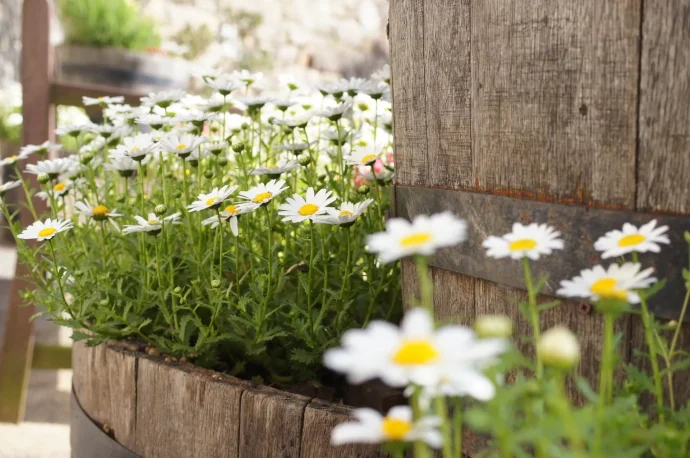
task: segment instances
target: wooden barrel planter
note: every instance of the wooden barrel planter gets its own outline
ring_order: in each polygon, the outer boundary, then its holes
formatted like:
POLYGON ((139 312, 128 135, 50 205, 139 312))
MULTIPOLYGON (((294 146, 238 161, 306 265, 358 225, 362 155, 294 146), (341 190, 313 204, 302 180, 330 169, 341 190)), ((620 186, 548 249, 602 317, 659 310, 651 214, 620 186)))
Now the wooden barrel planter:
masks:
POLYGON ((330 435, 334 426, 350 419, 351 408, 251 383, 229 376, 158 356, 152 357, 133 349, 131 345, 116 343, 91 347, 76 342, 73 353, 73 391, 71 433, 72 458, 91 458, 103 456, 114 458, 380 458, 387 456, 376 446, 355 445, 336 447, 330 445, 330 435))
POLYGON ((188 86, 191 70, 190 63, 184 59, 170 57, 160 54, 134 52, 122 49, 64 45, 55 48, 56 70, 56 76, 58 80, 71 84, 105 86, 122 89, 126 92, 143 93, 159 91, 174 88, 184 89, 188 86))
MULTIPOLYGON (((621 227, 626 220, 636 225, 657 218, 660 224, 669 224, 672 244, 656 255, 641 256, 642 264, 654 266, 658 277, 672 280, 651 307, 660 321, 678 319, 684 292, 680 270, 687 265, 687 248, 682 231, 690 229, 690 44, 690 10, 687 0, 648 2, 636 0, 618 2, 553 0, 535 2, 524 0, 399 0, 390 2, 390 29, 396 169, 395 197, 398 216, 407 217, 450 209, 468 220, 470 231, 468 243, 442 252, 431 261, 436 290, 435 304, 437 316, 469 324, 479 315, 501 313, 514 318, 517 344, 528 353, 531 345, 521 341, 530 336, 529 324, 521 317, 516 304, 527 299, 520 262, 488 260, 480 243, 486 236, 508 233, 513 222, 552 224, 564 234, 567 249, 532 264, 540 273, 552 273, 545 292, 552 295, 561 280, 602 261, 591 245, 607 231, 621 227)), ((584 349, 578 372, 594 383, 599 365, 602 319, 588 304, 568 301, 542 314, 544 329, 562 323, 578 334, 584 349)), ((646 348, 642 325, 637 316, 629 314, 618 321, 620 358, 646 369, 648 361, 635 353, 646 348)), ((403 290, 408 299, 416 294, 414 262, 403 262, 403 290)), ((676 376, 676 396, 687 400, 690 390, 687 375, 676 376)), ((683 348, 690 349, 690 328, 684 322, 681 337, 683 348)))

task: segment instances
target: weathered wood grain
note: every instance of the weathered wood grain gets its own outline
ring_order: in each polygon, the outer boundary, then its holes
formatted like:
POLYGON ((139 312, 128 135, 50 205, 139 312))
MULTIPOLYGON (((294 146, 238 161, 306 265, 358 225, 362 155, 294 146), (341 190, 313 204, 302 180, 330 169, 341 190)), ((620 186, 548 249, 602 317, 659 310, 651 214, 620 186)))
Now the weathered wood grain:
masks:
POLYGON ((228 378, 213 378, 206 372, 187 364, 176 367, 139 356, 137 374, 136 435, 136 446, 133 451, 146 458, 239 458, 239 454, 240 436, 241 397, 247 385, 239 380, 228 378))
POLYGON ((645 2, 644 11, 641 64, 639 130, 638 177, 638 210, 654 210, 690 214, 690 182, 687 178, 687 172, 690 168, 690 79, 690 3, 686 0, 656 0, 645 2))
POLYGON ((94 347, 88 347, 82 342, 76 342, 73 347, 72 358, 73 375, 72 382, 79 403, 93 421, 97 423, 117 441, 130 450, 134 450, 136 445, 136 414, 137 392, 136 382, 137 372, 137 358, 129 353, 112 349, 105 345, 94 347))
POLYGON ((240 411, 241 417, 239 435, 239 457, 246 458, 299 458, 301 446, 303 415, 310 398, 267 388, 254 388, 243 391, 240 411))
POLYGON ((470 18, 470 0, 437 0, 424 2, 423 8, 424 26, 423 44, 424 56, 424 71, 426 94, 427 179, 424 185, 456 188, 460 187, 467 188, 473 185, 471 141, 471 121, 470 28, 468 27, 470 18))
POLYGON ((424 10, 425 0, 397 0, 390 2, 389 16, 391 53, 392 88, 397 101, 393 108, 393 121, 395 125, 396 139, 395 149, 396 159, 396 180, 404 184, 425 184, 428 176, 427 147, 427 116, 424 38, 424 10))
POLYGON ((378 445, 352 445, 334 446, 330 444, 331 432, 336 425, 353 420, 350 416, 350 409, 319 401, 313 401, 306 408, 304 415, 304 424, 302 434, 302 446, 300 458, 383 458, 389 456, 382 451, 378 445))

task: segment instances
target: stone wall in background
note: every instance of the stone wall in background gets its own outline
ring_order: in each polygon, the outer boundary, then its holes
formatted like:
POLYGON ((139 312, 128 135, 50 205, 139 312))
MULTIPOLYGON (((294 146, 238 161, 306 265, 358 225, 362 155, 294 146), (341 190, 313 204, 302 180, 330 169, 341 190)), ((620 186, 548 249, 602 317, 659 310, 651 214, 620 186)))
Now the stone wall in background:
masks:
POLYGON ((14 81, 19 79, 19 60, 21 45, 20 41, 21 31, 21 0, 0 0, 0 85, 5 81, 14 81))

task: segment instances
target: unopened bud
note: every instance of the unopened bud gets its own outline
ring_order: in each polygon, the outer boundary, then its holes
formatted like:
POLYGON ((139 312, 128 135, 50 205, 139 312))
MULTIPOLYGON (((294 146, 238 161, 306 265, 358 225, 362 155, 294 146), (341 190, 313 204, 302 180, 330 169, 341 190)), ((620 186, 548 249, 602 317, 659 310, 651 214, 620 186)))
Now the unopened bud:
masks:
POLYGON ((306 166, 310 164, 311 162, 311 158, 307 155, 303 155, 298 158, 298 163, 303 166, 306 166))
POLYGON ((226 166, 228 163, 228 159, 224 157, 219 157, 217 161, 218 165, 222 167, 226 166))
POLYGON ((174 197, 177 199, 181 198, 182 194, 182 191, 178 189, 177 188, 174 192, 174 197))
POLYGON ((211 285, 214 288, 216 288, 220 287, 221 283, 221 281, 217 279, 216 280, 212 280, 211 285))
POLYGON ((89 152, 86 152, 81 155, 79 159, 81 164, 86 165, 90 163, 93 159, 94 157, 93 153, 89 152))
POLYGON ((575 367, 578 363, 580 359, 580 345, 576 336, 568 329, 562 326, 557 326, 546 331, 541 337, 537 344, 545 366, 551 367, 563 370, 569 370, 575 367))
POLYGON ((167 208, 166 206, 162 204, 157 204, 154 209, 154 213, 158 216, 161 216, 167 213, 167 208))
POLYGON ((677 327, 678 323, 676 320, 672 320, 667 323, 669 329, 675 329, 677 327))
POLYGON ((360 194, 364 195, 369 193, 370 191, 370 190, 369 186, 365 185, 362 185, 357 188, 357 192, 360 194))
POLYGON ((103 307, 107 307, 109 305, 109 301, 106 297, 106 299, 101 299, 103 300, 99 301, 99 305, 103 307))
POLYGON ((474 328, 477 334, 481 338, 507 338, 512 335, 513 327, 512 319, 504 315, 485 315, 479 317, 474 324, 474 328))
POLYGON ((245 148, 245 147, 244 143, 236 143, 232 145, 232 148, 234 152, 238 153, 242 152, 245 148))
POLYGON ((174 293, 176 294, 180 294, 182 292, 182 288, 180 286, 176 286, 173 290, 174 293))
POLYGON ((690 232, 686 231, 685 230, 684 235, 685 241, 688 243, 690 243, 690 232))
POLYGON ((209 179, 213 178, 213 172, 210 170, 206 170, 204 173, 204 177, 207 179, 209 179))
POLYGON ((50 177, 48 174, 44 173, 40 173, 37 175, 37 179, 40 184, 45 184, 49 182, 50 182, 50 177))

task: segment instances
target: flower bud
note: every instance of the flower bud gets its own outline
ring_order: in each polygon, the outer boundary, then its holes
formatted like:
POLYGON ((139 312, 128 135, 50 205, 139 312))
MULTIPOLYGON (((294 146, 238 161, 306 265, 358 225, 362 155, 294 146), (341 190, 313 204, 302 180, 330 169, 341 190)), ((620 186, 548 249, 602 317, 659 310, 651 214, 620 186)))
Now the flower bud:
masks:
POLYGON ((92 152, 86 152, 81 155, 79 159, 81 164, 86 165, 90 163, 93 160, 94 156, 92 152))
POLYGON ((669 328, 670 329, 675 329, 677 327, 678 323, 676 320, 672 320, 668 322, 667 325, 669 328))
POLYGON ((226 166, 228 163, 228 159, 225 157, 219 157, 217 161, 218 165, 222 167, 226 166))
POLYGON ((49 182, 50 182, 50 177, 48 174, 44 173, 40 173, 37 175, 37 179, 40 184, 45 184, 49 182))
POLYGON ((580 346, 577 338, 570 330, 563 326, 557 326, 546 331, 541 337, 537 344, 545 366, 565 370, 569 370, 573 368, 578 364, 580 357, 580 346))
POLYGON ((178 199, 182 197, 182 191, 178 189, 176 189, 173 194, 176 199, 178 199))
POLYGON ((310 164, 311 162, 311 158, 307 155, 303 155, 298 158, 298 163, 303 166, 306 166, 310 164))
POLYGON ((474 324, 474 328, 477 334, 481 338, 507 338, 512 335, 513 327, 512 319, 504 315, 485 315, 479 317, 474 324))
POLYGON ((212 280, 211 285, 214 288, 216 288, 220 287, 221 283, 221 281, 217 279, 216 280, 212 280))
POLYGON ((210 170, 206 170, 204 173, 204 177, 207 179, 209 179, 213 178, 213 172, 210 170))
POLYGON ((107 307, 109 305, 109 301, 106 297, 106 299, 101 299, 103 300, 99 301, 99 305, 102 307, 107 307))
POLYGON ((243 151, 244 151, 245 147, 244 143, 236 143, 232 145, 232 148, 234 152, 239 153, 243 151))
POLYGON ((686 231, 684 233, 684 238, 687 243, 690 243, 690 232, 686 231))
POLYGON ((176 294, 180 294, 182 292, 182 288, 180 286, 176 286, 173 290, 174 293, 176 294))
POLYGON ((154 209, 154 213, 158 216, 161 216, 167 213, 167 208, 166 206, 162 204, 157 204, 154 209))
POLYGON ((370 190, 369 186, 363 184, 357 188, 357 192, 360 194, 364 195, 369 193, 370 191, 370 190))

